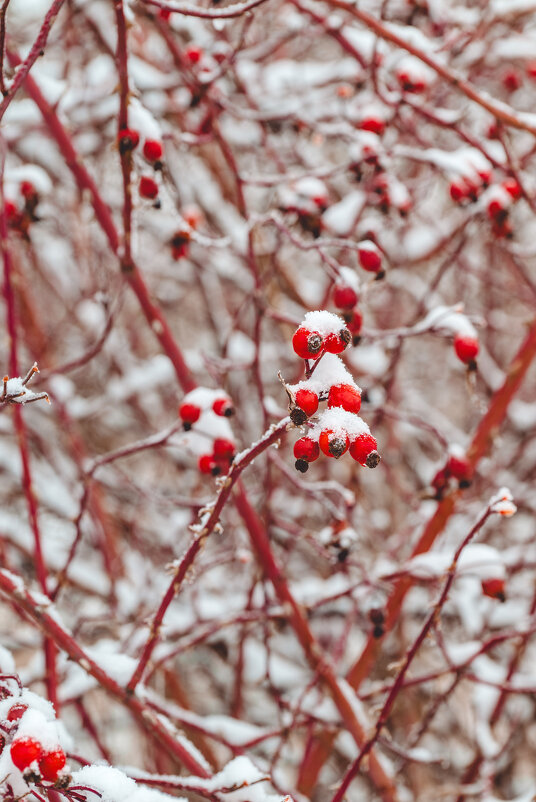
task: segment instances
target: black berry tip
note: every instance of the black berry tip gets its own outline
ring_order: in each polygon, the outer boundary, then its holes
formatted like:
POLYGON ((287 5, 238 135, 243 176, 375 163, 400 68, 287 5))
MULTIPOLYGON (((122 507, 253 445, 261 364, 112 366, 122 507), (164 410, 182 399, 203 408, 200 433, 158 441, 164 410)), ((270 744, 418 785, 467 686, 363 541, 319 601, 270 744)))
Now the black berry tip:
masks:
POLYGON ((298 471, 302 473, 306 473, 307 472, 309 468, 309 464, 306 460, 302 459, 298 459, 295 463, 295 467, 298 471))
POLYGON ((380 455, 377 451, 373 451, 367 456, 366 463, 367 467, 372 469, 376 467, 380 463, 381 459, 380 455))

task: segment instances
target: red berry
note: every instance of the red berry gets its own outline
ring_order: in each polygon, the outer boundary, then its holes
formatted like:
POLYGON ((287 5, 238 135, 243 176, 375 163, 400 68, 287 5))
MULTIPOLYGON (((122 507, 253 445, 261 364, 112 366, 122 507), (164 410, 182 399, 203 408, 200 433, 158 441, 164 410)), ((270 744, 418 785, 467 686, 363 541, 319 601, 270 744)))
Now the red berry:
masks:
POLYGON ((320 451, 318 442, 315 441, 308 437, 303 437, 295 442, 293 451, 294 455, 297 460, 304 460, 307 462, 312 462, 318 459, 320 451))
POLYGON ((155 180, 151 177, 146 176, 142 176, 139 183, 139 190, 140 196, 150 199, 156 198, 158 194, 158 185, 155 180))
POLYGON ((162 8, 159 10, 159 14, 158 16, 164 21, 169 21, 169 20, 171 16, 171 10, 162 8))
POLYGON ((215 414, 220 416, 231 417, 234 413, 234 408, 231 401, 226 398, 221 398, 215 400, 212 407, 215 414))
POLYGON ((34 760, 38 760, 42 754, 42 748, 40 743, 35 739, 31 737, 23 737, 14 741, 11 745, 10 752, 12 762, 18 769, 22 771, 28 767, 34 760))
POLYGON ((460 456, 450 455, 448 459, 446 469, 450 475, 459 481, 469 480, 472 472, 471 464, 465 455, 460 456))
POLYGON ((319 403, 318 395, 313 391, 305 389, 299 389, 295 395, 295 401, 298 407, 309 417, 317 411, 319 403))
POLYGON ((364 248, 360 248, 358 251, 359 262, 362 268, 367 271, 377 273, 381 270, 382 263, 381 256, 376 250, 364 248))
POLYGON ((195 423, 199 419, 201 412, 200 408, 196 405, 188 402, 183 402, 179 407, 179 415, 184 423, 191 424, 195 423))
POLYGON ((333 300, 336 307, 340 309, 350 309, 356 305, 358 301, 358 296, 354 289, 348 285, 340 283, 337 283, 334 288, 333 293, 333 300))
POLYGON ((361 395, 357 388, 348 384, 340 384, 331 386, 328 396, 328 408, 335 407, 341 407, 345 410, 356 414, 359 413, 361 405, 361 395))
POLYGON ((65 753, 59 747, 44 754, 39 761, 39 766, 40 772, 44 780, 51 782, 55 782, 58 778, 59 773, 65 765, 66 761, 65 753))
POLYGON ((375 133, 379 136, 383 133, 385 129, 385 125, 384 121, 378 118, 373 117, 369 117, 362 120, 360 126, 361 129, 375 133))
POLYGON ((475 337, 460 335, 456 335, 454 342, 454 346, 456 354, 461 361, 467 364, 474 361, 479 351, 479 342, 475 337))
POLYGON ((22 181, 20 185, 20 189, 21 193, 25 199, 32 199, 36 197, 38 193, 37 192, 34 185, 28 181, 22 181))
POLYGON ((500 200, 495 199, 490 201, 487 208, 487 212, 488 216, 492 219, 499 219, 499 220, 507 214, 506 210, 503 206, 500 200))
POLYGON ((139 143, 139 133, 133 129, 126 128, 119 131, 118 135, 119 149, 121 153, 125 153, 136 148, 139 143))
POLYGON ((461 182, 452 182, 449 189, 451 198, 456 202, 461 202, 465 198, 466 194, 466 189, 465 185, 461 182))
POLYGON ((505 88, 509 91, 513 92, 520 88, 522 84, 522 79, 520 73, 514 70, 508 70, 503 76, 502 81, 505 88))
POLYGON ((355 438, 350 445, 350 454, 354 460, 358 461, 362 465, 366 465, 372 462, 376 463, 373 465, 369 465, 369 467, 374 467, 378 464, 379 458, 377 454, 377 441, 372 435, 365 433, 355 438), (377 455, 378 460, 372 455, 377 455))
POLYGON ((351 339, 350 331, 346 327, 337 333, 331 333, 327 335, 324 341, 324 349, 329 353, 338 354, 345 350, 351 339))
POLYGON ((194 46, 190 46, 190 47, 186 49, 185 54, 187 58, 191 64, 197 64, 201 60, 203 53, 202 49, 194 46))
POLYGON ((318 332, 307 329, 301 326, 295 333, 293 337, 292 343, 295 353, 300 357, 304 359, 316 359, 321 355, 323 340, 321 336, 318 332))
POLYGON ((151 139, 145 141, 143 148, 143 153, 145 157, 148 161, 154 162, 161 161, 163 154, 163 148, 161 143, 157 140, 149 140, 151 139))
POLYGON ((356 308, 351 312, 346 319, 346 323, 349 330, 354 337, 360 333, 362 326, 363 321, 363 317, 360 311, 356 308))
POLYGON ((532 61, 527 65, 526 72, 527 70, 527 75, 531 78, 536 79, 536 61, 532 61))
POLYGON ((213 445, 213 455, 215 459, 229 459, 236 453, 236 448, 233 442, 227 439, 223 438, 215 438, 213 445))
POLYGON ((198 468, 201 473, 205 474, 218 475, 221 471, 220 467, 217 464, 212 454, 207 454, 201 456, 198 461, 198 468))
POLYGON ((21 703, 19 703, 12 706, 8 712, 7 716, 7 720, 11 722, 21 719, 24 713, 28 708, 28 705, 21 703))
POLYGON ((348 435, 345 433, 337 433, 329 429, 321 432, 319 439, 319 445, 321 450, 329 457, 340 458, 348 449, 350 441, 348 435))
POLYGON ((509 194, 514 200, 518 200, 521 196, 522 192, 521 188, 518 182, 513 178, 508 178, 503 182, 502 186, 509 194))
POLYGON ((437 491, 438 496, 440 496, 441 492, 447 485, 448 481, 448 477, 446 469, 442 469, 437 472, 433 479, 431 483, 432 487, 437 491))
POLYGON ((481 580, 482 591, 486 596, 497 599, 504 603, 505 599, 505 582, 503 579, 495 578, 481 580))

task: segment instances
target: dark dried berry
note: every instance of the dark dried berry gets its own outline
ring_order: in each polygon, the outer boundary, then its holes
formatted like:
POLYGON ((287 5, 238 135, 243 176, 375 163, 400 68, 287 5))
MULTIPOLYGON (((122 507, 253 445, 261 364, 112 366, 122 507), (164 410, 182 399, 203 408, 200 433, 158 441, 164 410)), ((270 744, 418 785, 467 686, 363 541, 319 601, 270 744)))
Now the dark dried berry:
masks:
POLYGON ((295 467, 298 471, 302 473, 306 473, 307 472, 309 468, 309 464, 306 460, 302 459, 298 459, 295 463, 295 467))

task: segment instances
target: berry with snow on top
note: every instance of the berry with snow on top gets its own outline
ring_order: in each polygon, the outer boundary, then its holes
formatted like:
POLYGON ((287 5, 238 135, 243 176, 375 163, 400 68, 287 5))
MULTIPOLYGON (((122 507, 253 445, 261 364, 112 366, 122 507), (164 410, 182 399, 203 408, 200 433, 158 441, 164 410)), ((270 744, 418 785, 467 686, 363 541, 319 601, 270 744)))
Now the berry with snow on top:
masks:
POLYGON ((16 721, 21 719, 24 713, 28 709, 28 705, 23 703, 19 703, 12 706, 8 712, 7 716, 7 720, 10 722, 16 721))
POLYGON ((411 74, 405 70, 397 72, 397 79, 401 89, 405 92, 418 94, 424 92, 427 87, 427 82, 423 77, 411 74))
POLYGON ((379 463, 381 458, 377 450, 377 441, 373 436, 367 433, 363 433, 351 441, 350 446, 350 454, 354 460, 358 461, 362 465, 371 468, 375 468, 379 463))
POLYGON ((360 245, 358 249, 358 257, 360 266, 368 272, 379 274, 382 269, 382 260, 381 255, 373 243, 365 245, 360 245))
POLYGON ((219 398, 214 401, 212 408, 215 414, 219 416, 226 417, 231 417, 235 411, 232 402, 227 398, 219 398))
POLYGON ((347 284, 337 283, 334 288, 333 293, 333 301, 336 307, 340 309, 351 309, 356 305, 359 299, 355 290, 347 284))
POLYGON ((159 191, 157 182, 153 178, 149 176, 141 176, 139 184, 139 192, 140 196, 149 199, 154 200, 157 196, 159 191))
POLYGON ((459 334, 454 337, 454 346, 457 357, 464 363, 472 367, 479 352, 479 343, 477 338, 470 336, 459 334))
POLYGON ((310 438, 305 436, 296 441, 293 451, 296 461, 295 466, 298 471, 305 473, 308 469, 309 463, 318 459, 320 451, 318 442, 310 438))
POLYGON ((498 600, 501 602, 505 602, 506 598, 505 591, 505 581, 501 578, 489 578, 481 580, 482 591, 484 595, 498 600))
POLYGON ((118 136, 118 140, 119 150, 121 154, 124 154, 135 149, 139 143, 140 139, 139 133, 135 129, 124 128, 119 131, 118 136))
POLYGON ((302 388, 295 393, 295 404, 304 412, 307 417, 313 416, 318 409, 319 401, 318 395, 314 391, 302 388))
POLYGON ((213 445, 213 455, 216 460, 225 459, 230 460, 236 452, 236 448, 233 442, 225 438, 215 438, 213 445))
POLYGON ((339 459, 348 450, 350 443, 348 435, 342 431, 336 431, 329 429, 325 429, 321 431, 319 438, 319 447, 327 457, 339 459))
POLYGON ((460 482, 461 485, 467 486, 470 482, 472 471, 472 467, 467 457, 463 454, 450 454, 447 462, 446 469, 449 475, 460 482))
POLYGON ((354 386, 347 384, 340 384, 331 386, 328 396, 328 408, 341 407, 347 411, 355 414, 359 413, 361 406, 361 395, 358 389, 354 386))
POLYGON ((10 749, 11 759, 13 763, 21 772, 30 766, 35 760, 39 760, 42 755, 42 745, 34 738, 28 736, 14 740, 11 745, 10 749))
POLYGON ((295 353, 300 357, 304 359, 315 359, 319 358, 322 352, 323 340, 322 336, 316 331, 312 331, 304 327, 299 327, 293 336, 292 343, 295 353))
POLYGON ((179 416, 183 422, 185 430, 189 430, 194 423, 200 418, 201 410, 197 405, 187 402, 183 402, 179 407, 179 416))
POLYGON ((345 327, 337 333, 332 332, 325 337, 324 344, 324 348, 327 353, 338 354, 345 350, 352 338, 349 330, 345 327))
POLYGON ((64 751, 59 747, 55 749, 47 752, 39 759, 39 770, 44 780, 51 782, 56 782, 60 772, 64 767, 66 762, 66 757, 64 751))
POLYGON ((147 139, 143 146, 143 154, 146 159, 151 162, 156 163, 161 162, 163 154, 163 147, 161 142, 157 140, 147 139))
POLYGON ((385 128, 385 122, 381 119, 377 117, 371 116, 363 119, 360 124, 360 128, 363 130, 369 131, 379 136, 383 135, 385 128))

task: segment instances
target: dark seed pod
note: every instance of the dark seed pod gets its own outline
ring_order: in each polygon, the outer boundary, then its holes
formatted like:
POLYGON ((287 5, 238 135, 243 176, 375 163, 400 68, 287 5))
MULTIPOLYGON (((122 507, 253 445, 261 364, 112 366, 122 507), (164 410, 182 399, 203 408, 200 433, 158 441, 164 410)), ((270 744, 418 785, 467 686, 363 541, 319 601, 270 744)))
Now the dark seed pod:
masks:
POLYGON ((323 341, 321 336, 317 333, 313 333, 308 337, 307 344, 310 353, 315 354, 319 352, 322 346, 323 341))
POLYGON ((343 455, 347 449, 347 442, 343 439, 339 437, 335 437, 330 441, 329 446, 329 450, 333 457, 337 459, 343 455))
POLYGON ((366 466, 372 469, 373 468, 377 467, 377 466, 381 460, 380 454, 376 451, 372 451, 367 457, 366 462, 366 466))
POLYGON ((211 470, 211 475, 214 476, 218 476, 221 472, 221 467, 217 465, 215 465, 211 470))
POLYGON ((383 625, 385 618, 383 610, 380 608, 371 608, 368 613, 369 619, 374 625, 379 626, 383 625))
POLYGON ((373 637, 377 639, 381 638, 384 634, 384 630, 383 627, 379 626, 375 626, 373 630, 373 637))
POLYGON ((183 422, 183 430, 186 431, 190 431, 192 428, 192 424, 188 422, 183 422))
POLYGON ((291 410, 290 415, 291 421, 297 426, 303 425, 307 419, 307 415, 300 407, 295 407, 291 410))
POLYGON ((340 549, 337 555, 338 562, 342 563, 345 562, 349 554, 349 549, 347 548, 343 548, 341 549, 340 549))
POLYGON ((339 330, 339 336, 340 338, 344 343, 347 346, 352 338, 350 331, 346 328, 339 330))
POLYGON ((306 473, 307 472, 309 468, 309 464, 306 460, 302 459, 298 459, 295 463, 295 467, 298 471, 302 473, 306 473))

